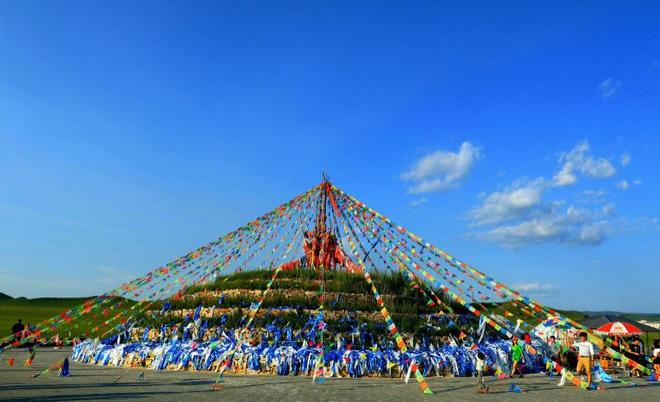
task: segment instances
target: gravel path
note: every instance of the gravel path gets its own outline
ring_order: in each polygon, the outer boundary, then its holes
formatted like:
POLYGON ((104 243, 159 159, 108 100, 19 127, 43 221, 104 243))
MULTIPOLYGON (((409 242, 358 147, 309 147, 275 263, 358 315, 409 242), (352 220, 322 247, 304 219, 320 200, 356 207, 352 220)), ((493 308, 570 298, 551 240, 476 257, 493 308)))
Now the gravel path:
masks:
POLYGON ((490 401, 510 400, 571 402, 576 401, 660 401, 660 385, 637 380, 639 387, 627 387, 620 384, 605 384, 606 391, 580 391, 573 386, 557 387, 557 378, 550 379, 542 375, 531 375, 513 381, 528 392, 521 394, 507 392, 512 380, 495 381, 490 377, 491 394, 487 395, 476 394, 475 378, 462 378, 430 379, 429 383, 435 395, 427 396, 422 394, 413 378, 408 385, 398 379, 328 379, 324 385, 312 385, 311 378, 295 377, 227 375, 223 382, 223 388, 215 391, 210 389, 216 380, 214 374, 201 372, 175 372, 112 368, 71 363, 72 377, 62 378, 51 372, 32 379, 32 375, 68 355, 70 350, 38 349, 33 367, 24 368, 25 352, 21 350, 4 352, 0 366, 0 401, 88 401, 103 400, 124 401, 133 400, 176 401, 180 402, 195 401, 288 401, 360 401, 419 400, 473 400, 480 399, 490 401), (15 357, 15 364, 13 368, 8 367, 7 358, 15 357), (144 380, 138 380, 138 374, 144 371, 144 380))

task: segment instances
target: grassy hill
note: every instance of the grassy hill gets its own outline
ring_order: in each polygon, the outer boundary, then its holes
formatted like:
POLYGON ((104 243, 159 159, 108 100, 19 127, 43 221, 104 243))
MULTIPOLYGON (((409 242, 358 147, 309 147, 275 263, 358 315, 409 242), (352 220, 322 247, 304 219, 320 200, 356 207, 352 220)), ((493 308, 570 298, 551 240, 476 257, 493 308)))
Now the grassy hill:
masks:
MULTIPOLYGON (((225 295, 221 308, 216 308, 208 323, 212 326, 220 322, 224 314, 227 326, 238 326, 252 303, 256 301, 271 278, 273 272, 266 270, 256 270, 236 273, 218 278, 212 283, 188 288, 183 298, 171 302, 171 310, 163 316, 157 313, 158 307, 142 317, 145 325, 171 324, 180 322, 198 306, 203 306, 207 312, 217 303, 221 293, 225 295)), ((361 274, 329 271, 323 275, 325 321, 330 329, 342 332, 349 330, 352 323, 346 321, 348 313, 358 322, 367 324, 370 331, 386 333, 386 328, 370 287, 361 274)), ((295 329, 301 328, 312 314, 319 308, 319 292, 321 285, 318 271, 297 269, 281 272, 261 306, 254 323, 255 327, 262 327, 277 318, 289 323, 295 329)), ((373 271, 372 279, 398 328, 403 331, 417 333, 428 330, 424 315, 439 310, 428 307, 426 298, 410 286, 407 279, 400 273, 386 273, 373 271)), ((441 294, 444 302, 451 305, 457 313, 465 312, 462 307, 449 301, 441 294)))
MULTIPOLYGON (((179 322, 200 304, 210 311, 210 306, 216 306, 213 317, 208 320, 211 325, 216 324, 225 314, 228 326, 237 326, 248 310, 251 303, 255 302, 271 278, 272 272, 267 270, 241 272, 219 277, 213 283, 188 288, 182 298, 171 302, 171 310, 165 315, 158 314, 163 302, 156 302, 151 310, 140 317, 145 325, 179 322), (219 296, 225 293, 223 306, 217 306, 219 296)), ((319 307, 318 294, 321 285, 317 272, 310 270, 282 271, 261 307, 254 326, 260 327, 276 318, 287 321, 295 328, 303 325, 311 313, 319 307)), ((360 322, 365 322, 372 328, 379 327, 384 330, 381 317, 371 291, 362 275, 342 272, 326 272, 324 278, 326 321, 329 326, 341 331, 346 330, 340 318, 349 313, 360 322)), ((425 319, 419 315, 438 311, 438 308, 428 308, 425 297, 410 287, 406 279, 399 273, 372 272, 372 278, 399 329, 408 332, 416 332, 425 327, 425 319)), ((43 298, 27 299, 23 297, 16 298, 0 293, 0 338, 9 334, 11 327, 19 317, 26 323, 35 324, 85 302, 88 298, 43 298)), ((534 326, 538 323, 537 319, 523 313, 509 302, 501 303, 485 303, 481 306, 503 316, 506 310, 512 322, 519 318, 534 326)), ((133 303, 129 302, 105 315, 100 311, 92 312, 95 316, 71 331, 73 336, 79 336, 133 303)), ((643 319, 660 320, 660 314, 618 313, 633 319, 643 319)), ((590 312, 568 311, 559 312, 577 321, 582 321, 590 312)), ((458 314, 466 314, 465 309, 447 300, 442 292, 438 292, 444 302, 452 306, 458 314)), ((61 334, 68 335, 69 328, 61 334)))
MULTIPOLYGON (((22 297, 11 299, 0 299, 0 339, 9 335, 12 326, 20 317, 24 324, 37 324, 71 308, 82 304, 93 297, 79 298, 41 298, 29 299, 22 297)), ((64 324, 60 327, 62 336, 67 336, 70 330, 72 336, 81 336, 95 326, 100 325, 104 321, 113 316, 120 309, 114 310, 111 309, 105 317, 102 311, 94 311, 83 322, 74 320, 71 324, 64 324), (77 323, 79 323, 78 328, 72 326, 77 323)), ((122 310, 131 306, 133 302, 123 298, 124 302, 122 310)), ((118 324, 114 321, 112 325, 118 324)), ((108 303, 109 307, 113 303, 108 303)))

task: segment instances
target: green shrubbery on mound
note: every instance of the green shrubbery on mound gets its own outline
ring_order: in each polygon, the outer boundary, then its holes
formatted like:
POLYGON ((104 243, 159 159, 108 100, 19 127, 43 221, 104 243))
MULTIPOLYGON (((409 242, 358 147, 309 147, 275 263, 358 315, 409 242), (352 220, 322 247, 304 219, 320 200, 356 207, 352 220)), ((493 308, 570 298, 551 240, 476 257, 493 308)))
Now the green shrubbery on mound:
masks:
MULTIPOLYGON (((219 290, 240 289, 261 290, 265 289, 272 276, 272 270, 255 270, 238 272, 225 276, 220 276, 211 284, 192 286, 186 290, 187 295, 206 290, 219 290)), ((327 271, 324 273, 325 287, 326 292, 357 293, 371 293, 371 289, 362 275, 358 274, 339 271, 327 271)), ((292 288, 306 290, 319 290, 320 275, 317 271, 309 269, 296 269, 288 271, 281 271, 273 285, 272 289, 288 289, 292 288)), ((373 280, 381 294, 395 294, 400 295, 412 293, 406 280, 400 272, 388 272, 374 271, 371 275, 373 280)))
MULTIPOLYGON (((269 270, 251 270, 218 277, 211 283, 189 287, 184 293, 184 297, 177 300, 170 300, 170 312, 164 315, 154 314, 155 310, 141 317, 141 321, 146 325, 176 324, 182 322, 181 310, 190 311, 201 305, 206 308, 218 305, 219 294, 225 294, 221 307, 225 315, 225 327, 238 327, 248 310, 271 280, 273 272, 269 270)), ((258 328, 278 318, 281 323, 288 323, 293 328, 300 328, 308 321, 310 312, 319 308, 320 275, 318 271, 307 269, 298 269, 289 271, 281 271, 264 300, 253 325, 258 328)), ((382 318, 370 287, 362 275, 337 271, 325 271, 323 277, 323 286, 325 293, 324 307, 328 314, 325 321, 333 330, 342 332, 350 330, 348 316, 366 324, 369 329, 378 332, 385 332, 382 318)), ((402 273, 374 271, 371 277, 399 329, 403 331, 418 333, 425 331, 426 322, 424 316, 431 313, 440 313, 440 308, 428 306, 426 297, 417 290, 412 288, 402 273)), ((449 304, 457 312, 463 312, 463 308, 448 300, 442 292, 436 292, 444 303, 449 304)), ((208 319, 210 327, 219 324, 222 317, 217 316, 208 319)))

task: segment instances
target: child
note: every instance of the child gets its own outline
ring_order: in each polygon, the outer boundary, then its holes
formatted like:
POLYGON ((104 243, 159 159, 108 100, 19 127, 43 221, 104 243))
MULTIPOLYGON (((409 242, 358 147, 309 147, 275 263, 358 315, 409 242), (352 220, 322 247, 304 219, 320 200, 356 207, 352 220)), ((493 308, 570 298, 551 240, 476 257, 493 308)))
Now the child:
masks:
POLYGON ((478 380, 477 385, 477 393, 488 393, 490 388, 486 386, 484 378, 485 362, 486 356, 479 350, 476 357, 476 368, 478 380))
POLYGON ((512 339, 511 354, 512 362, 512 366, 510 374, 510 378, 512 378, 518 368, 520 378, 524 378, 523 377, 522 369, 518 366, 522 363, 524 364, 524 358, 523 351, 522 347, 518 343, 518 339, 516 335, 512 339))

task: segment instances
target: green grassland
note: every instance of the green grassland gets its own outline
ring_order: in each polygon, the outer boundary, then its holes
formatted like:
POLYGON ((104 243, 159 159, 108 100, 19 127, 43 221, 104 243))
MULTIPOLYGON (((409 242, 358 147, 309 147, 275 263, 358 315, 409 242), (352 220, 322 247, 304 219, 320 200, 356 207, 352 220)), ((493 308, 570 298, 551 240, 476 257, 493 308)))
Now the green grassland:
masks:
POLYGON ((27 323, 34 325, 59 313, 67 310, 77 305, 84 303, 89 298, 43 298, 27 299, 23 298, 9 299, 0 299, 0 336, 4 337, 10 333, 11 326, 15 323, 18 318, 22 319, 24 324, 27 323))
MULTIPOLYGON (((47 319, 51 318, 60 314, 91 299, 91 298, 37 298, 33 299, 19 298, 14 299, 8 298, 0 298, 0 339, 10 334, 12 325, 20 318, 24 324, 36 325, 47 319)), ((57 327, 61 336, 67 338, 84 336, 93 328, 98 327, 97 334, 101 334, 115 325, 119 324, 118 320, 111 320, 114 315, 132 306, 134 302, 124 299, 111 299, 101 307, 94 309, 82 318, 73 320, 69 323, 60 322, 57 327), (108 326, 103 326, 104 322, 110 320, 108 326)))

